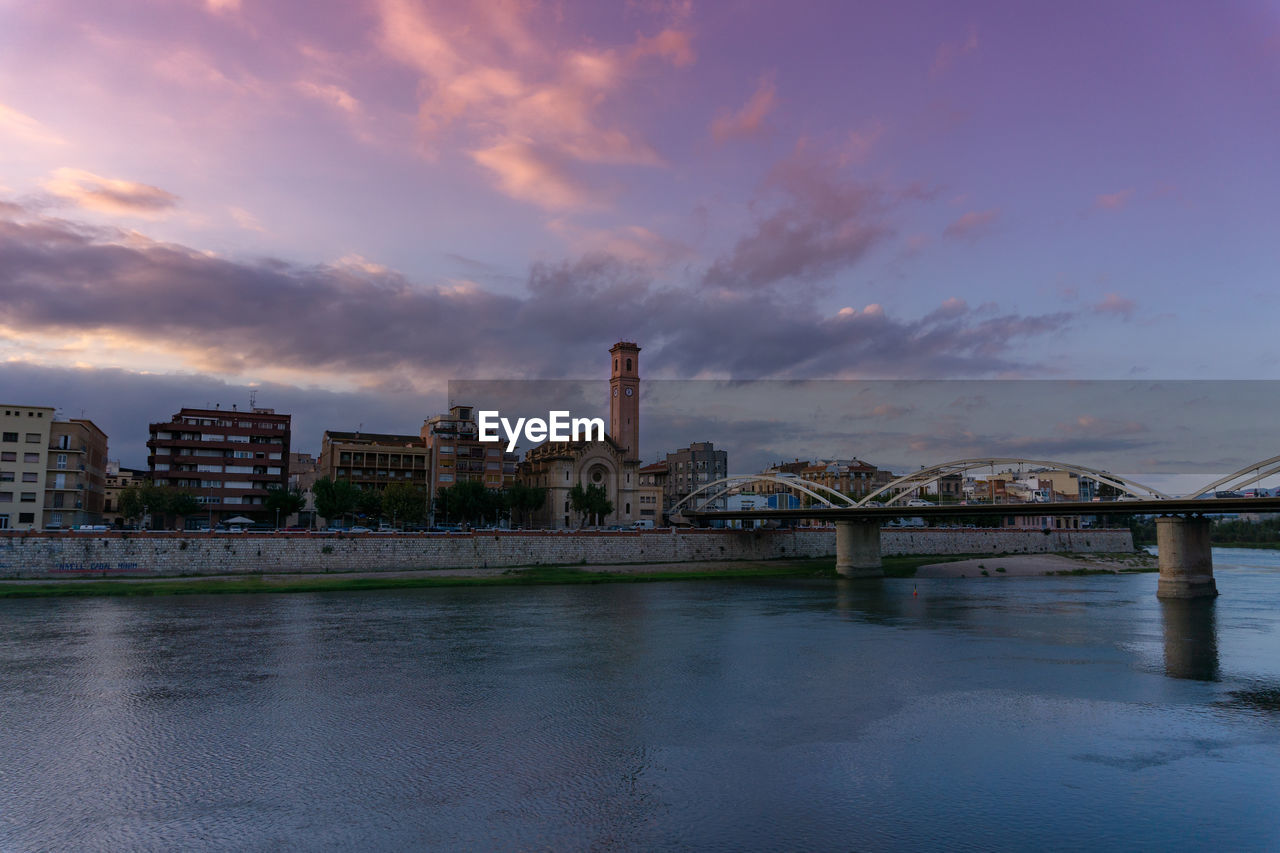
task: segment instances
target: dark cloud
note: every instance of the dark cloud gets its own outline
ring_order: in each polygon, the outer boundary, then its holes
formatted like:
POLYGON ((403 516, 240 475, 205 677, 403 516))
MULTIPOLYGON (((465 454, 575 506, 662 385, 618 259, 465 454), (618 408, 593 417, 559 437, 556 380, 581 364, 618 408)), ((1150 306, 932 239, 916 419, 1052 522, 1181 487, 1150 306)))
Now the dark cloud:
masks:
MULTIPOLYGON (((975 311, 954 299, 919 320, 896 320, 878 309, 823 315, 811 303, 760 290, 741 292, 654 284, 646 267, 604 253, 531 268, 525 296, 506 295, 473 283, 444 286, 416 284, 396 272, 362 262, 302 266, 275 259, 233 260, 108 229, 90 229, 55 218, 0 218, 0 323, 28 332, 51 334, 106 331, 185 351, 192 367, 225 375, 274 367, 334 375, 349 371, 392 379, 395 373, 455 377, 595 375, 600 352, 619 339, 639 340, 646 348, 647 367, 675 377, 709 372, 742 378, 836 375, 961 376, 1034 368, 1015 355, 1021 341, 1057 333, 1074 315, 1000 315, 988 306, 975 311)), ((853 204, 847 190, 810 188, 819 211, 853 204)))
POLYGON ((850 181, 842 174, 837 159, 802 146, 790 157, 775 166, 766 182, 766 194, 782 196, 782 205, 757 223, 752 233, 742 238, 727 255, 716 260, 703 276, 705 285, 733 289, 757 289, 788 281, 815 282, 856 263, 893 231, 884 219, 885 203, 878 188, 850 181))

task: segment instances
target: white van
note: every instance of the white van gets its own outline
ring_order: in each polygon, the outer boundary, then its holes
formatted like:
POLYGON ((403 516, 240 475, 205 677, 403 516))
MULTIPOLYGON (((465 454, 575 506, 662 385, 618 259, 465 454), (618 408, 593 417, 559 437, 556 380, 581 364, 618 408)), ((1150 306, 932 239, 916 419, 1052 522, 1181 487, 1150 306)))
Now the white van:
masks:
POLYGON ((653 519, 642 519, 634 522, 631 528, 637 530, 644 529, 654 529, 655 525, 653 519))

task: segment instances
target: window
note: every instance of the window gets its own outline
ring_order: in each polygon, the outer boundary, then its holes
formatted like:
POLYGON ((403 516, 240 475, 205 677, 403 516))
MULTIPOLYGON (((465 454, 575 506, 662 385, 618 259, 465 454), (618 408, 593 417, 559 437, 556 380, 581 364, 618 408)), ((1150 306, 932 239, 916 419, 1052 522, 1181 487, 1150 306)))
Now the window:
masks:
POLYGON ((18 524, 30 524, 34 523, 34 513, 19 513, 19 517, 18 524))
POLYGON ((55 474, 55 480, 54 489, 66 489, 66 474, 62 473, 55 474))
POLYGON ((52 506, 59 509, 63 507, 65 496, 63 493, 59 492, 53 495, 52 506))
POLYGON ((9 529, 10 516, 7 514, 0 514, 0 529, 9 529))
POLYGON ((35 472, 23 472, 22 478, 22 482, 28 483, 32 483, 37 482, 38 478, 38 474, 35 472))
POLYGON ((0 491, 0 503, 13 503, 13 492, 0 491))
POLYGON ((70 449, 70 435, 59 435, 56 445, 58 449, 70 449))
POLYGON ((36 502, 36 492, 21 492, 20 495, 20 502, 36 502))
POLYGON ((455 477, 451 474, 441 474, 438 478, 438 482, 453 482, 455 477))
POLYGON ((24 453, 24 463, 38 463, 40 460, 40 454, 37 452, 24 453))
POLYGON ((59 469, 66 469, 67 465, 67 454, 57 454, 56 461, 56 467, 59 469))
POLYGON ((33 443, 38 444, 40 443, 41 437, 39 433, 26 433, 26 443, 33 443))
POLYGON ((13 482, 15 478, 14 472, 10 471, 2 471, 0 474, 0 482, 13 482))
POLYGON ((3 432, 3 441, 6 442, 15 442, 15 443, 19 440, 19 436, 17 432, 3 432))
POLYGON ((16 452, 0 452, 0 461, 16 462, 16 452))

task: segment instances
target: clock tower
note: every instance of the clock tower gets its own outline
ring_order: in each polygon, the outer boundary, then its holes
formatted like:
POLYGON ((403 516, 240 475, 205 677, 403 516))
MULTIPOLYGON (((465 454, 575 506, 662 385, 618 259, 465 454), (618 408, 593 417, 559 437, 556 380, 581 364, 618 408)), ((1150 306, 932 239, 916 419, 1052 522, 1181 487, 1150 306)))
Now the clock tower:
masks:
POLYGON ((639 460, 639 390, 638 357, 641 348, 635 343, 622 341, 611 347, 610 410, 610 435, 623 451, 625 460, 639 460))

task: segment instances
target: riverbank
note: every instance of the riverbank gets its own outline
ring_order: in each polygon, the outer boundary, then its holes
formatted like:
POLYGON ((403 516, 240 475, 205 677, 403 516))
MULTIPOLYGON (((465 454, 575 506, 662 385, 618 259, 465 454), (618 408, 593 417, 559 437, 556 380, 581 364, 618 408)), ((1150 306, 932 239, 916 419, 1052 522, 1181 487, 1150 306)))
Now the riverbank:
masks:
POLYGON ((942 562, 930 562, 919 565, 913 576, 921 578, 1023 577, 1057 575, 1110 574, 1159 571, 1156 556, 1143 552, 1106 554, 1028 554, 992 557, 988 556, 942 562))
MULTIPOLYGON (((156 577, 102 577, 12 580, 0 581, 0 598, 91 596, 132 596, 311 592, 468 586, 605 583, 758 578, 840 578, 830 557, 757 561, 704 561, 496 568, 465 568, 389 571, 236 574, 156 577)), ((979 577, 984 571, 1012 576, 1035 574, 1076 574, 1117 571, 1155 571, 1154 557, 1132 554, 1106 554, 1098 555, 1022 555, 1006 556, 960 555, 940 563, 937 555, 901 555, 882 558, 886 578, 926 577, 979 577)))
POLYGON ((538 566, 503 569, 450 569, 374 572, 240 574, 212 576, 177 576, 161 578, 78 578, 0 581, 0 598, 82 596, 128 596, 313 592, 467 586, 566 584, 775 577, 837 577, 831 557, 792 560, 631 564, 614 565, 538 566))

